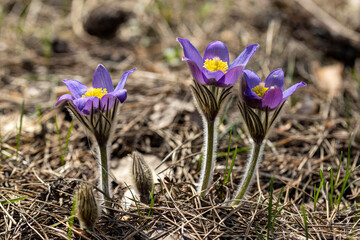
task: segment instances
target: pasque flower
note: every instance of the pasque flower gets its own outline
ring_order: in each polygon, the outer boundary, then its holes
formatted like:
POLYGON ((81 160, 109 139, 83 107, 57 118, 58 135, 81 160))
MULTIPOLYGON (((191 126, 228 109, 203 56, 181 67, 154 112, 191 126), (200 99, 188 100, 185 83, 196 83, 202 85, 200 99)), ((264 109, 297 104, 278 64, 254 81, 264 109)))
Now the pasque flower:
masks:
POLYGON ((230 65, 229 58, 229 53, 225 44, 219 41, 213 42, 208 45, 206 49, 203 58, 189 40, 182 38, 177 39, 182 46, 184 53, 183 60, 187 62, 193 76, 194 83, 191 87, 196 106, 202 117, 204 125, 204 135, 203 158, 201 166, 200 176, 198 188, 198 193, 203 196, 209 188, 212 182, 214 169, 216 161, 217 139, 217 127, 220 116, 233 86, 241 76, 246 65, 252 56, 258 48, 258 44, 249 45, 230 65))
POLYGON ((193 46, 189 40, 182 38, 176 38, 183 48, 184 54, 183 60, 187 62, 194 78, 199 84, 208 85, 213 85, 219 87, 229 87, 234 85, 241 75, 246 65, 257 49, 259 44, 254 44, 247 46, 243 52, 230 64, 229 59, 229 53, 225 44, 220 41, 216 41, 209 44, 206 49, 203 58, 200 54, 197 49, 193 46))
POLYGON ((124 88, 127 78, 135 69, 125 72, 122 76, 115 90, 110 75, 103 65, 98 65, 95 71, 93 79, 92 86, 88 88, 87 86, 77 81, 68 79, 64 81, 71 94, 62 95, 58 100, 56 106, 62 102, 66 102, 68 103, 67 107, 72 113, 87 130, 95 146, 98 155, 100 178, 100 187, 104 195, 105 204, 110 207, 110 200, 111 196, 109 176, 109 166, 112 138, 116 127, 119 105, 125 101, 127 97, 127 92, 124 88))
POLYGON ((287 98, 295 92, 298 88, 307 85, 303 82, 298 83, 283 91, 284 81, 284 72, 280 69, 276 69, 270 73, 263 83, 255 72, 246 69, 243 74, 242 85, 241 99, 238 104, 241 114, 252 140, 252 146, 245 172, 238 189, 235 194, 234 199, 231 205, 238 205, 244 196, 253 178, 256 169, 262 157, 264 146, 264 141, 269 131, 273 125, 281 110, 287 98), (259 111, 254 111, 255 108, 259 111))
POLYGON ((284 72, 280 69, 276 69, 270 73, 263 83, 257 74, 250 70, 245 70, 243 74, 245 81, 243 81, 243 89, 244 89, 242 97, 246 104, 251 107, 262 110, 268 109, 270 111, 275 109, 282 103, 291 95, 295 92, 297 88, 307 85, 303 82, 297 83, 292 86, 284 91, 283 92, 284 80, 284 72))
POLYGON ((92 87, 88 87, 82 83, 75 80, 67 79, 63 81, 68 88, 71 94, 65 94, 60 97, 57 102, 56 105, 64 101, 71 101, 76 108, 79 113, 83 115, 89 115, 92 110, 96 112, 102 110, 107 110, 111 109, 114 105, 115 99, 117 99, 122 103, 126 100, 127 96, 127 92, 124 88, 127 79, 130 74, 136 70, 134 69, 125 72, 122 76, 116 88, 114 88, 110 75, 103 65, 100 64, 96 69, 93 78, 92 87))

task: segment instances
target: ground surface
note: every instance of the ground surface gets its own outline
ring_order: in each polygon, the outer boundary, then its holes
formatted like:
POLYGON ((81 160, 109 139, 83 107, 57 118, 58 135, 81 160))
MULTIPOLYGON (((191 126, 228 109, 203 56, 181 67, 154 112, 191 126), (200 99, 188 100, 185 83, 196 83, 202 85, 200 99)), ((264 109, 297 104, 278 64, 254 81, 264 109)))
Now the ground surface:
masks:
POLYGON ((360 239, 360 197, 359 166, 360 146, 360 90, 360 1, 314 1, 309 0, 283 1, 184 1, 146 0, 113 2, 81 1, 2 0, 0 4, 0 142, 0 239, 67 239, 74 189, 82 182, 97 185, 97 161, 88 139, 76 121, 69 140, 67 151, 62 153, 72 119, 64 107, 53 107, 58 97, 68 91, 61 80, 69 78, 91 85, 93 72, 100 62, 109 70, 115 85, 124 71, 137 67, 127 82, 128 99, 122 106, 112 148, 113 198, 113 216, 103 213, 93 232, 82 231, 76 218, 74 223, 71 239, 267 239, 327 239, 360 239), (282 68, 286 73, 286 86, 302 80, 309 85, 297 91, 287 104, 279 121, 270 134, 256 179, 243 204, 237 208, 226 207, 221 204, 224 198, 231 196, 242 176, 246 162, 249 140, 236 105, 239 88, 238 84, 234 87, 231 100, 219 130, 218 160, 213 188, 204 199, 194 195, 199 173, 198 159, 202 145, 202 122, 193 104, 190 89, 192 82, 186 64, 181 62, 182 51, 175 37, 188 38, 202 53, 210 41, 220 40, 226 43, 232 60, 249 44, 260 43, 260 48, 247 66, 263 77, 275 68, 282 68), (157 186, 151 215, 148 204, 123 209, 121 202, 126 187, 122 179, 127 179, 129 163, 126 155, 136 150, 157 162, 164 161, 168 174, 157 186), (232 134, 231 153, 237 145, 240 150, 229 183, 222 186, 230 129, 232 134), (282 209, 273 222, 273 231, 268 231, 268 219, 275 214, 269 207, 271 175, 274 177, 273 208, 282 209), (330 168, 333 169, 334 198, 340 195, 344 183, 346 188, 338 204, 332 204, 330 198, 332 180, 330 168), (314 192, 321 183, 319 169, 323 171, 324 183, 315 209, 314 192), (24 100, 24 113, 21 121, 21 107, 24 100), (55 115, 60 134, 56 133, 55 115), (349 177, 345 179, 348 159, 348 167, 349 177))

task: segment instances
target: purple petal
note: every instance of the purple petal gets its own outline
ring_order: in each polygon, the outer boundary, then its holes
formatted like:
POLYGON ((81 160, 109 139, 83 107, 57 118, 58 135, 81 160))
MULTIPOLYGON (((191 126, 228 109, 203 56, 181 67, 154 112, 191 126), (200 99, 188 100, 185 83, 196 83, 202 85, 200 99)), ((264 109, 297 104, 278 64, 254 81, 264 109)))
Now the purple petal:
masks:
POLYGON ((65 80, 63 80, 63 81, 69 90, 72 95, 76 98, 81 98, 81 96, 87 92, 88 87, 85 85, 75 80, 67 79, 65 80))
POLYGON ((258 75, 254 72, 250 70, 244 70, 243 73, 243 75, 246 81, 247 87, 249 87, 251 89, 257 86, 258 86, 261 81, 261 80, 258 75))
POLYGON ((258 96, 254 91, 253 93, 253 90, 249 88, 246 88, 244 92, 244 95, 249 98, 261 100, 262 98, 258 96))
POLYGON ((249 106, 253 108, 261 108, 261 103, 262 99, 249 88, 246 88, 242 95, 242 97, 245 103, 249 106))
POLYGON ((225 73, 222 71, 221 70, 217 71, 210 71, 204 68, 202 70, 203 78, 207 85, 216 85, 217 82, 223 77, 224 77, 225 73))
POLYGON ((98 110, 99 108, 99 98, 95 97, 83 97, 81 98, 75 99, 73 102, 74 104, 77 108, 80 113, 84 115, 88 115, 91 113, 92 107, 94 110, 98 110))
MULTIPOLYGON (((119 99, 119 100, 122 104, 127 98, 127 90, 125 89, 120 89, 122 90, 115 91, 110 94, 112 95, 118 99, 119 99)), ((103 99, 105 97, 104 95, 103 99)))
POLYGON ((282 101, 283 93, 282 95, 282 90, 279 88, 276 87, 268 90, 267 90, 262 98, 262 102, 261 107, 263 111, 267 106, 270 109, 268 110, 272 110, 279 106, 282 101))
POLYGON ((292 86, 291 87, 287 89, 283 92, 282 101, 284 101, 291 95, 295 92, 297 88, 304 86, 306 86, 306 83, 302 82, 298 83, 297 83, 292 86))
POLYGON ((121 78, 117 86, 114 91, 118 91, 119 90, 124 89, 125 84, 127 80, 127 79, 131 73, 133 73, 136 69, 135 67, 134 69, 124 72, 124 73, 121 78))
POLYGON ((251 44, 253 45, 248 45, 245 49, 233 62, 230 66, 229 69, 233 68, 237 66, 246 66, 250 59, 256 51, 257 50, 259 45, 257 44, 251 44))
POLYGON ((63 94, 65 95, 60 96, 55 105, 56 106, 63 101, 68 100, 70 100, 71 101, 75 99, 72 95, 68 94, 63 94))
POLYGON ((100 102, 100 109, 104 111, 110 110, 114 105, 116 99, 114 95, 112 94, 115 92, 112 92, 112 93, 104 95, 101 99, 100 102))
POLYGON ((94 88, 106 88, 107 92, 111 92, 115 90, 114 89, 112 81, 109 73, 103 65, 99 64, 95 71, 93 78, 93 82, 92 84, 94 88))
POLYGON ((236 82, 241 76, 243 72, 243 66, 239 66, 234 68, 233 68, 228 71, 215 85, 219 87, 226 87, 233 86, 236 82))
POLYGON ((215 42, 210 43, 207 47, 205 51, 203 59, 204 59, 204 62, 207 59, 212 59, 215 57, 221 58, 219 59, 224 62, 226 62, 229 66, 229 55, 228 50, 226 46, 223 42, 219 41, 215 41, 215 42))
POLYGON ((284 82, 284 71, 283 73, 282 69, 277 69, 273 71, 272 71, 265 80, 265 87, 270 88, 272 86, 276 86, 283 90, 284 82))
MULTIPOLYGON (((203 60, 199 52, 198 51, 191 43, 188 39, 181 38, 177 38, 177 40, 181 45, 183 49, 185 57, 193 62, 201 69, 203 65, 203 60)), ((184 57, 183 60, 185 60, 184 57)))
POLYGON ((192 74, 193 78, 200 84, 208 84, 208 81, 205 80, 202 72, 199 68, 196 63, 191 60, 184 57, 184 58, 187 62, 192 74))

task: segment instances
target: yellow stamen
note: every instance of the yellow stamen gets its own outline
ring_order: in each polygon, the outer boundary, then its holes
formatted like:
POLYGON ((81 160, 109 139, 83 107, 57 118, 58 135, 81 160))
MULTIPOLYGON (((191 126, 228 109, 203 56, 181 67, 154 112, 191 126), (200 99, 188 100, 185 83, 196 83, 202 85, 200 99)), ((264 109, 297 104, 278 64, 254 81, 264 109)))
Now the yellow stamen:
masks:
POLYGON ((89 88, 87 92, 83 95, 81 96, 84 97, 93 97, 93 96, 98 98, 101 99, 105 94, 106 96, 107 92, 106 88, 102 89, 104 88, 89 88))
POLYGON ((216 71, 220 70, 224 72, 225 74, 226 70, 227 72, 228 66, 227 62, 223 62, 219 57, 215 57, 212 59, 206 59, 203 67, 210 71, 216 71))
POLYGON ((269 88, 267 88, 266 89, 265 84, 264 82, 260 82, 259 85, 258 85, 251 89, 260 97, 264 97, 263 96, 265 93, 269 88))

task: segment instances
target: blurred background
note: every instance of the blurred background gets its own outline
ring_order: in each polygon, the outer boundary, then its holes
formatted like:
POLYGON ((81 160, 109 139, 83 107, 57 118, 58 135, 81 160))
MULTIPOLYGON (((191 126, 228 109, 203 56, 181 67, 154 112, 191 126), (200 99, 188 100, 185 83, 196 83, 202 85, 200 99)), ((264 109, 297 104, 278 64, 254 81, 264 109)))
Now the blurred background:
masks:
MULTIPOLYGON (((0 0, 0 178, 12 182, 8 186, 8 199, 13 198, 13 185, 37 199, 53 201, 53 205, 45 206, 50 212, 58 211, 61 216, 69 215, 75 178, 97 184, 96 156, 89 149, 89 141, 76 123, 69 139, 68 132, 71 127, 71 117, 64 107, 54 107, 56 100, 68 91, 62 80, 71 79, 90 85, 97 64, 104 64, 116 85, 124 71, 137 68, 127 81, 128 98, 121 108, 119 126, 114 139, 112 164, 114 199, 119 202, 125 188, 120 181, 129 178, 128 161, 120 161, 134 150, 140 151, 156 167, 164 157, 166 161, 163 167, 171 167, 171 184, 188 182, 194 185, 198 180, 199 166, 196 156, 200 154, 202 145, 202 121, 193 104, 190 88, 192 81, 187 64, 181 61, 183 54, 176 37, 188 38, 202 54, 209 42, 220 40, 228 46, 231 62, 250 44, 259 43, 260 47, 247 66, 263 79, 274 69, 282 68, 286 74, 285 87, 304 80, 308 85, 300 89, 290 98, 281 118, 270 135, 263 161, 260 166, 260 178, 249 192, 267 196, 270 176, 275 176, 275 189, 286 186, 286 195, 281 201, 311 205, 314 184, 320 185, 319 169, 323 169, 326 180, 330 175, 325 169, 338 169, 340 152, 347 152, 349 140, 352 136, 351 167, 356 168, 360 153, 360 89, 360 0, 226 0, 222 1, 158 0, 104 1, 91 0, 0 0), (58 190, 57 195, 48 193, 48 184, 58 190), (47 183, 32 185, 40 179, 47 183), (68 138, 68 149, 64 152, 64 145, 68 138)), ((233 132, 232 152, 236 145, 240 150, 227 191, 231 192, 239 182, 245 164, 249 142, 236 105, 239 86, 237 82, 219 130, 219 149, 216 179, 221 179, 225 166, 229 131, 233 132)), ((350 205, 359 200, 359 181, 346 191, 343 203, 350 205)), ((300 212, 288 206, 282 217, 302 234, 303 230, 292 217, 300 212)), ((39 213, 46 225, 59 222, 56 218, 50 221, 43 213, 43 207, 39 208, 39 213)), ((101 220, 105 231, 110 234, 114 230, 106 221, 113 223, 112 219, 101 220)), ((322 204, 323 227, 336 218, 326 219, 326 209, 322 204)), ((27 225, 12 230, 34 233, 27 225)), ((359 170, 350 176, 349 181, 358 179, 359 170)), ((253 216, 249 215, 245 222, 253 223, 253 216)), ((343 160, 341 173, 343 177, 346 164, 343 160)), ((326 197, 321 195, 320 203, 327 202, 326 197)), ((61 225, 62 233, 66 234, 67 228, 61 225)), ((129 225, 129 231, 138 231, 129 225)), ((265 226, 259 218, 258 225, 265 226)), ((294 239, 291 232, 287 239, 294 239)), ((29 197, 28 206, 33 204, 29 197)), ((155 217, 163 220, 161 214, 155 217)))

